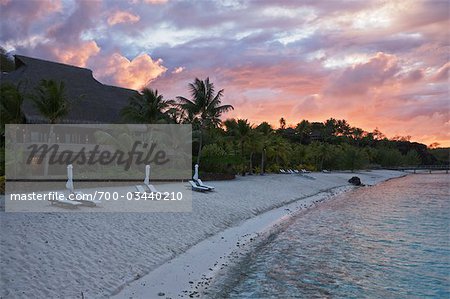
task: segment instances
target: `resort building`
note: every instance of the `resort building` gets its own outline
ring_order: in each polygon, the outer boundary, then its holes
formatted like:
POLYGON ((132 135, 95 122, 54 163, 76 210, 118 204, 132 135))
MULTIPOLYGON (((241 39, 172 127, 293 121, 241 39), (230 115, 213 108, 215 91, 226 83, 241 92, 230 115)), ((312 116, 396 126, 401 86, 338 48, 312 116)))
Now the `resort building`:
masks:
MULTIPOLYGON (((121 123, 120 112, 125 105, 127 105, 129 97, 137 93, 137 91, 129 89, 106 85, 99 82, 93 76, 92 70, 88 69, 19 55, 15 55, 15 70, 8 73, 1 73, 0 82, 10 82, 19 86, 22 93, 27 94, 33 94, 41 80, 50 80, 61 81, 65 83, 65 92, 70 106, 69 113, 60 123, 70 123, 74 124, 81 123, 121 123)), ((25 115, 27 123, 46 123, 48 121, 42 117, 36 109, 31 101, 25 99, 22 109, 25 115)))
MULTIPOLYGON (((25 99, 22 105, 22 110, 25 116, 27 124, 49 124, 48 120, 41 115, 29 98, 36 93, 36 89, 42 80, 52 80, 65 83, 65 93, 69 106, 69 113, 64 119, 58 120, 59 125, 53 129, 52 141, 61 145, 61 150, 69 149, 76 150, 88 146, 93 146, 95 142, 92 128, 100 124, 114 124, 121 123, 121 111, 128 103, 128 99, 138 91, 102 84, 93 77, 92 70, 68 65, 19 55, 15 55, 15 71, 1 73, 0 83, 11 83, 18 86, 25 99)), ((20 144, 24 148, 32 144, 41 144, 49 142, 49 126, 31 126, 17 131, 14 138, 16 143, 20 144)), ((44 174, 44 168, 41 164, 33 166, 29 174, 35 176, 40 174, 44 177, 51 177, 52 171, 44 174)), ((65 167, 61 166, 61 174, 65 167)))

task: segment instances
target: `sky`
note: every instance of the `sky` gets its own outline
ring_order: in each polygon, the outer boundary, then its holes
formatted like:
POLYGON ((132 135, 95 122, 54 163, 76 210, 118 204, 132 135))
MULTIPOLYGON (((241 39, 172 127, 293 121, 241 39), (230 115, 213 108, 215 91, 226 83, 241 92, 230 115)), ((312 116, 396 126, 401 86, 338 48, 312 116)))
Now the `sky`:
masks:
POLYGON ((196 78, 204 79, 209 76, 217 89, 224 89, 223 103, 232 104, 236 109, 223 117, 245 118, 255 125, 265 120, 277 127, 282 116, 289 125, 295 125, 303 119, 323 121, 329 118, 345 119, 353 125, 371 131, 377 128, 388 136, 411 136, 411 140, 429 144, 437 142, 442 146, 450 146, 449 54, 450 1, 391 0, 387 1, 288 0, 280 1, 253 0, 189 1, 155 0, 89 1, 49 0, 0 0, 0 45, 12 53, 55 61, 92 69, 96 79, 103 83, 135 89, 146 87, 157 89, 167 100, 179 96, 189 97, 188 84, 196 78))

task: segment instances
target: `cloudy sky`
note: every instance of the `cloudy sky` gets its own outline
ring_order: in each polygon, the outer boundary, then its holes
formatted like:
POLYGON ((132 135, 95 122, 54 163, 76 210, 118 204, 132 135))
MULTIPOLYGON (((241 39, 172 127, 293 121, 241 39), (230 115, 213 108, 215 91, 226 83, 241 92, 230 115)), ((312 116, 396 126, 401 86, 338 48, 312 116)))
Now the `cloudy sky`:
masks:
POLYGON ((188 96, 187 84, 197 77, 202 79, 209 76, 218 88, 225 88, 224 102, 232 104, 236 107, 227 117, 248 118, 254 125, 266 120, 277 127, 280 116, 293 126, 302 119, 321 122, 330 117, 347 119, 351 124, 370 131, 377 127, 389 137, 411 135, 412 139, 428 144, 436 142, 450 147, 449 52, 449 1, 415 1, 409 0, 371 1, 303 0, 267 1, 263 0, 183 1, 159 0, 86 1, 46 0, 0 0, 0 45, 13 53, 62 62, 92 69, 96 78, 101 82, 136 89, 146 86, 156 88, 169 99, 179 95, 188 96))

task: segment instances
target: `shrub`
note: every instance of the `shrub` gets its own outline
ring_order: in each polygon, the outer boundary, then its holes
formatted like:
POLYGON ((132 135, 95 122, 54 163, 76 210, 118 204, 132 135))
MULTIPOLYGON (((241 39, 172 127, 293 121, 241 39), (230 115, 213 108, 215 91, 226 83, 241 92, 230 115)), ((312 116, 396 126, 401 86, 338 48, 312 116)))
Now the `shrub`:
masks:
POLYGON ((0 194, 5 194, 5 176, 0 176, 0 194))
POLYGON ((216 144, 208 144, 202 149, 201 170, 205 172, 221 173, 225 173, 228 169, 227 165, 231 162, 227 154, 223 148, 216 144))

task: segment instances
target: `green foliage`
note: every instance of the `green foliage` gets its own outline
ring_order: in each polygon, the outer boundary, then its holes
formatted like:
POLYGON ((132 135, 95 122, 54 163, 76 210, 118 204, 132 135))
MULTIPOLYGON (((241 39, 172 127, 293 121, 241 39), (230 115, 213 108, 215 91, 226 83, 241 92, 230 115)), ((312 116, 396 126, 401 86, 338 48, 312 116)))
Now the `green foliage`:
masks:
POLYGON ((4 176, 0 176, 0 194, 5 194, 5 176, 3 175, 4 176))
POLYGON ((429 150, 431 154, 435 157, 440 164, 449 164, 450 162, 450 148, 446 147, 448 148, 439 148, 431 149, 429 150))
POLYGON ((22 111, 21 107, 24 99, 23 95, 19 91, 17 86, 7 83, 2 83, 0 87, 0 124, 1 128, 0 134, 4 137, 5 124, 20 124, 25 122, 25 117, 22 111))
POLYGON ((378 165, 379 164, 384 167, 396 166, 400 166, 402 163, 403 158, 402 155, 399 150, 393 148, 389 148, 384 147, 380 148, 379 148, 376 156, 375 161, 378 165))
POLYGON ((51 124, 55 124, 66 116, 69 112, 69 103, 68 103, 65 91, 65 86, 64 82, 57 82, 53 80, 42 80, 39 85, 35 90, 35 94, 31 96, 31 100, 32 100, 35 106, 43 117, 47 118, 51 124))
POLYGON ((419 156, 417 152, 414 150, 409 150, 405 156, 403 156, 403 165, 410 166, 414 166, 419 165, 421 161, 419 156))
POLYGON ((358 169, 362 169, 366 167, 369 163, 369 156, 367 152, 363 149, 348 145, 344 145, 342 149, 341 163, 341 168, 343 169, 347 169, 352 171, 358 169))
POLYGON ((281 167, 277 164, 271 164, 266 168, 266 172, 273 173, 279 173, 281 167))
POLYGON ((130 98, 127 106, 123 108, 121 112, 124 120, 132 122, 153 124, 162 123, 167 123, 179 117, 179 111, 173 106, 175 102, 171 100, 164 100, 163 96, 156 90, 145 88, 139 93, 130 98))
POLYGON ((207 172, 221 173, 225 173, 229 172, 229 165, 233 163, 233 157, 230 157, 224 149, 217 144, 213 143, 205 146, 202 151, 202 159, 201 170, 207 172))
POLYGON ((321 142, 314 142, 306 148, 306 159, 307 163, 314 165, 316 169, 320 170, 328 168, 330 161, 334 156, 335 152, 332 151, 331 145, 321 142))

